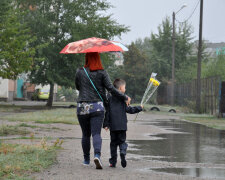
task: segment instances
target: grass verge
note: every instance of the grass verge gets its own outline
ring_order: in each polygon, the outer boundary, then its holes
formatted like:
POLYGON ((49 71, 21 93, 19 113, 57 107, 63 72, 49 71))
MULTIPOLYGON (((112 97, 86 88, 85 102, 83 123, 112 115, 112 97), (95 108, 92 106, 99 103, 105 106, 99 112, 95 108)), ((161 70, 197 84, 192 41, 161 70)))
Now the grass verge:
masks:
POLYGON ((189 109, 184 107, 171 106, 165 105, 164 106, 152 105, 147 104, 144 108, 147 109, 145 110, 152 113, 150 114, 158 114, 169 115, 178 116, 185 120, 196 123, 204 125, 208 127, 217 129, 221 130, 225 130, 225 119, 223 118, 218 118, 214 116, 206 114, 198 114, 188 113, 189 111, 189 109), (159 111, 150 111, 150 108, 154 106, 157 107, 161 110, 159 111), (167 111, 170 109, 175 109, 177 113, 171 113, 167 111))
POLYGON ((29 179, 27 176, 34 172, 39 172, 39 171, 48 167, 54 163, 56 159, 56 149, 60 148, 58 147, 60 146, 47 146, 45 142, 37 145, 29 145, 1 144, 0 147, 0 179, 29 179))
MULTIPOLYGON (((177 112, 175 113, 188 113, 189 111, 189 109, 184 107, 177 106, 163 105, 146 104, 145 104, 144 107, 144 111, 149 112, 156 113, 154 112, 159 113, 165 113, 174 114, 173 112, 169 112, 169 110, 173 109, 177 112), (160 110, 159 111, 153 110, 151 110, 152 107, 156 107, 160 110)), ((131 106, 138 106, 141 104, 131 104, 131 106)))
POLYGON ((0 136, 15 135, 25 135, 30 133, 29 131, 23 128, 19 128, 19 126, 5 125, 1 125, 0 128, 0 136))
POLYGON ((22 110, 21 107, 19 107, 11 105, 0 105, 0 112, 20 112, 22 110))
POLYGON ((40 126, 27 124, 26 123, 22 123, 17 126, 22 127, 26 127, 34 129, 38 128, 38 129, 53 130, 57 130, 66 131, 63 129, 61 129, 57 127, 50 127, 52 128, 40 126))
POLYGON ((195 115, 197 116, 191 115, 193 116, 185 116, 181 117, 188 121, 204 125, 208 127, 217 129, 221 130, 225 130, 225 119, 223 118, 218 119, 217 117, 206 115, 200 116, 202 115, 195 115))
POLYGON ((53 106, 68 106, 72 105, 76 106, 78 104, 75 102, 53 102, 53 106))
POLYGON ((73 109, 54 109, 50 110, 45 110, 33 112, 25 113, 21 113, 13 115, 4 116, 4 119, 11 121, 17 121, 28 122, 32 122, 46 124, 55 123, 74 124, 78 124, 78 121, 76 115, 76 111, 73 109))

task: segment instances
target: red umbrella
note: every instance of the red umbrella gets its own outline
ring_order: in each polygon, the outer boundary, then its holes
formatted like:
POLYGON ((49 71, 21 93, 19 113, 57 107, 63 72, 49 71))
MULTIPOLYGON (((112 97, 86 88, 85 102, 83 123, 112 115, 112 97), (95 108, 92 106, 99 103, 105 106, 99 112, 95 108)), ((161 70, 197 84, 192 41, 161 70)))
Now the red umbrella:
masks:
POLYGON ((90 38, 74 42, 70 43, 63 48, 60 53, 63 54, 71 54, 80 53, 99 52, 118 52, 118 51, 122 52, 124 51, 128 51, 128 49, 122 44, 118 42, 94 37, 93 37, 91 38, 90 38))

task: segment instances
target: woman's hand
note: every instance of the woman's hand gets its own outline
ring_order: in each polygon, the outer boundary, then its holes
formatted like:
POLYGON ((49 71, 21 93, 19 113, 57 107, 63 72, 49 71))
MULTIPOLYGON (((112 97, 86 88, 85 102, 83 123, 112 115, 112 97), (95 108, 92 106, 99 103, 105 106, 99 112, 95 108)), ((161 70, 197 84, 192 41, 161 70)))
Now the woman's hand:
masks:
POLYGON ((129 106, 131 101, 131 98, 128 96, 127 95, 128 99, 126 102, 127 106, 129 106))

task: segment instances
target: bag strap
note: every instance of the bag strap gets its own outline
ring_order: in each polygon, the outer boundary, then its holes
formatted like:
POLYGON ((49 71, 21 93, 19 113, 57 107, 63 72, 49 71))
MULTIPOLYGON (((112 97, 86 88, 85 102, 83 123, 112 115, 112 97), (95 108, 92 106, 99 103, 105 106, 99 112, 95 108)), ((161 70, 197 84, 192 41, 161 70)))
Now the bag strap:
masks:
POLYGON ((89 76, 88 73, 84 67, 83 68, 87 76, 95 90, 99 96, 102 102, 104 102, 102 97, 95 86, 93 82, 89 76))

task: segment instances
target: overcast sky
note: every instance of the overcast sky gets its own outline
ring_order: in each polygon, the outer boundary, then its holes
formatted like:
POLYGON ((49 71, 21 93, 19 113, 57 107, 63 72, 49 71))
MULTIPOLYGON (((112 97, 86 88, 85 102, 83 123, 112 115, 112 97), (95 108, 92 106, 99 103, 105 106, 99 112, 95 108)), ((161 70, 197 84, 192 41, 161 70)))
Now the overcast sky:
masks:
MULTIPOLYGON (((113 14, 113 18, 119 23, 130 27, 130 32, 122 35, 121 40, 124 44, 129 44, 139 38, 149 37, 152 32, 156 33, 158 26, 166 16, 172 16, 173 11, 178 11, 183 4, 187 4, 187 7, 181 10, 176 16, 179 21, 183 21, 187 19, 193 11, 195 7, 199 0, 108 0, 114 7, 107 12, 113 14)), ((204 0, 203 23, 203 38, 212 42, 225 42, 225 0, 204 0)), ((194 39, 198 39, 199 19, 200 3, 195 12, 189 21, 193 27, 194 35, 193 33, 194 39)))

